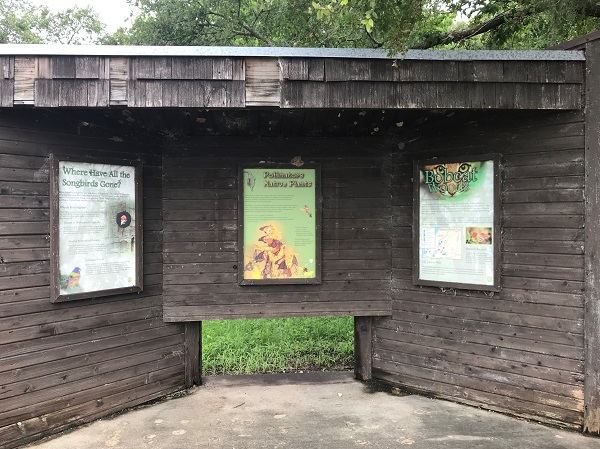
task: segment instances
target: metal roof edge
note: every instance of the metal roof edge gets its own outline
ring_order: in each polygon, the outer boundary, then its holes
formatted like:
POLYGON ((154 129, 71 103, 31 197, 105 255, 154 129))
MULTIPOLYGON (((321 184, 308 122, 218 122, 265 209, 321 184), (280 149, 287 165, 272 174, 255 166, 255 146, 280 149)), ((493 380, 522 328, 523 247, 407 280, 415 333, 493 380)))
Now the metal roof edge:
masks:
POLYGON ((167 46, 61 45, 25 44, 0 44, 0 55, 7 56, 112 56, 185 57, 196 56, 219 57, 275 57, 373 59, 440 60, 444 61, 503 60, 585 61, 585 56, 582 51, 566 50, 410 50, 390 56, 386 50, 380 49, 265 47, 167 46))

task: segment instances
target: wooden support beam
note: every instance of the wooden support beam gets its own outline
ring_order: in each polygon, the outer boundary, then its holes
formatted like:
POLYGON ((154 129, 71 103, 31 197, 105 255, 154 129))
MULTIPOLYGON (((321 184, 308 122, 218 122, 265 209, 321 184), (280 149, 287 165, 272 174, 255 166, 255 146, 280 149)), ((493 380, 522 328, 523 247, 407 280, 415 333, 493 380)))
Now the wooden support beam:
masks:
POLYGON ((185 337, 184 348, 185 352, 184 359, 185 366, 184 370, 185 374, 185 387, 190 388, 195 385, 201 385, 201 353, 202 349, 201 342, 201 322, 185 322, 185 337))
POLYGON ((372 337, 373 333, 372 322, 372 317, 364 317, 354 316, 354 353, 355 363, 354 365, 355 377, 360 380, 367 381, 372 379, 372 337))
POLYGON ((585 350, 584 431, 589 433, 600 434, 600 228, 599 224, 600 210, 600 53, 600 41, 593 41, 586 45, 587 66, 586 75, 585 143, 585 200, 586 204, 585 227, 585 307, 584 328, 585 350))

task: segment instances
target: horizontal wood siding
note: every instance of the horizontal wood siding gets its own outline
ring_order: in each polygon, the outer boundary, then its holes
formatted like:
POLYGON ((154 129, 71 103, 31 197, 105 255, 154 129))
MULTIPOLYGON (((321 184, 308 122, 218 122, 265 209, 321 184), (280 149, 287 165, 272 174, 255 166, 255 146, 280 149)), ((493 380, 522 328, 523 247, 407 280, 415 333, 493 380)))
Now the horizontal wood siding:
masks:
POLYGON ((379 108, 438 109, 443 108, 466 109, 582 109, 583 103, 584 61, 461 61, 393 60, 319 59, 310 60, 282 58, 282 94, 281 106, 288 108, 379 108))
POLYGON ((119 131, 109 129, 104 136, 84 137, 86 133, 103 133, 103 128, 92 126, 83 127, 78 119, 44 110, 13 111, 0 113, 0 447, 8 448, 158 397, 182 388, 184 383, 183 326, 165 325, 162 319, 162 180, 160 151, 148 143, 116 142, 113 136, 119 131), (53 151, 77 155, 93 154, 114 158, 140 158, 144 165, 144 291, 140 294, 131 294, 55 304, 50 304, 49 221, 49 153, 53 151))
POLYGON ((166 321, 192 321, 216 319, 342 315, 387 315, 391 312, 390 295, 391 266, 390 151, 379 139, 322 138, 260 139, 226 137, 205 137, 174 145, 164 157, 164 315, 166 321), (257 162, 276 155, 278 161, 289 161, 300 154, 305 162, 313 161, 322 165, 323 223, 323 281, 322 285, 239 286, 237 273, 238 247, 237 223, 238 162, 257 162))
POLYGON ((42 107, 92 107, 125 106, 140 108, 235 108, 258 107, 305 108, 482 109, 583 109, 584 61, 506 60, 407 60, 305 57, 299 58, 202 56, 156 57, 60 56, 0 56, 5 77, 0 77, 0 106, 31 105, 42 107))
POLYGON ((424 137, 406 145, 404 152, 396 155, 394 164, 393 317, 374 320, 373 377, 454 400, 557 424, 581 428, 583 416, 583 373, 584 204, 584 132, 583 113, 559 113, 472 115, 448 114, 447 124, 418 130, 424 137), (501 156, 502 246, 502 290, 498 293, 492 293, 414 286, 412 280, 412 161, 416 159, 457 155, 485 154, 497 151, 501 156))

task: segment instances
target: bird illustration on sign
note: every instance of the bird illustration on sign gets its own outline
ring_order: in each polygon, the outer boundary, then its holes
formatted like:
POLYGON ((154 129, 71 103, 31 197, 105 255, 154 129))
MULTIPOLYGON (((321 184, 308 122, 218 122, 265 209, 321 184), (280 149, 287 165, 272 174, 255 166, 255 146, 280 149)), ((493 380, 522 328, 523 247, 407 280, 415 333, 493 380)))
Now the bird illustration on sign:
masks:
POLYGON ((62 287, 64 291, 65 290, 69 289, 69 288, 78 284, 80 280, 81 274, 81 269, 78 267, 74 267, 70 274, 66 277, 65 281, 62 287))
POLYGON ((303 212, 304 212, 309 215, 310 218, 312 218, 312 214, 310 210, 307 205, 304 205, 304 207, 299 209, 303 212))

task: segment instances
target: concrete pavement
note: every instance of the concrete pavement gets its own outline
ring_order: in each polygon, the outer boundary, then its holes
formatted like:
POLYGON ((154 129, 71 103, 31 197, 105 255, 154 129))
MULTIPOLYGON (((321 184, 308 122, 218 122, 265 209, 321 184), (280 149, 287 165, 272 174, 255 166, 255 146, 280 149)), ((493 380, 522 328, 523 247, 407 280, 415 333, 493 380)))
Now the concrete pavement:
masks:
POLYGON ((249 448, 287 448, 292 449, 373 447, 378 449, 408 447, 415 449, 436 449, 440 448, 483 449, 600 449, 600 439, 537 424, 466 406, 416 395, 398 396, 371 390, 364 384, 353 379, 349 372, 330 373, 205 377, 205 384, 188 395, 142 407, 108 419, 104 419, 41 443, 28 446, 37 449, 81 449, 118 448, 128 449, 249 448))

